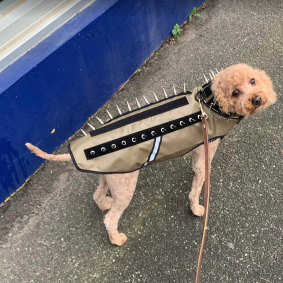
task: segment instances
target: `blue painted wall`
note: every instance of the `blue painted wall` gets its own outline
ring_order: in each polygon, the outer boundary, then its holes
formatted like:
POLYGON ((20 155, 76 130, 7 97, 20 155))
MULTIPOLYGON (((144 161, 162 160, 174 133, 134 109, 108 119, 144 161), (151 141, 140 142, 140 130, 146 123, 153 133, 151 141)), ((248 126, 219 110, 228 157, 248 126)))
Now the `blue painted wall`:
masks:
POLYGON ((181 24, 185 21, 193 7, 201 6, 202 0, 181 0, 177 1, 165 0, 98 0, 89 7, 75 17, 7 68, 0 73, 0 202, 4 200, 14 191, 38 168, 43 161, 33 155, 23 145, 28 141, 47 151, 51 152, 77 131, 88 118, 116 92, 119 88, 150 55, 153 51, 157 49, 170 34, 172 28, 175 23, 181 24), (55 134, 50 133, 55 127, 55 134))

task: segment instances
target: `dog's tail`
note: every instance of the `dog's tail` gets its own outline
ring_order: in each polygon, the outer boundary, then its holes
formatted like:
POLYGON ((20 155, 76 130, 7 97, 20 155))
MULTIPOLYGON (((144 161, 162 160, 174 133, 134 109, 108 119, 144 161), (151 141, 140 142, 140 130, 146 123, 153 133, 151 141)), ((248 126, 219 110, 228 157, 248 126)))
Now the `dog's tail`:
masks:
POLYGON ((25 144, 30 151, 36 155, 44 159, 55 161, 70 161, 71 159, 71 158, 70 154, 61 154, 59 155, 49 154, 43 151, 37 147, 29 143, 27 143, 25 144))

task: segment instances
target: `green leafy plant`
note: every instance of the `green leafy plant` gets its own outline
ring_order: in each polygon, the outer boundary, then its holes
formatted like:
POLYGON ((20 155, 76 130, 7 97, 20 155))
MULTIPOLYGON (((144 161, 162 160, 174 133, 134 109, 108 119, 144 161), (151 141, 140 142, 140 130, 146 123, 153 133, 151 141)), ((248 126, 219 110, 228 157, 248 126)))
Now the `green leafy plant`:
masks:
POLYGON ((180 37, 181 31, 180 26, 177 24, 175 24, 171 32, 172 32, 173 37, 178 38, 180 37))
POLYGON ((200 17, 200 14, 198 12, 196 7, 194 7, 191 12, 188 18, 188 21, 191 22, 192 22, 194 16, 195 17, 200 17))

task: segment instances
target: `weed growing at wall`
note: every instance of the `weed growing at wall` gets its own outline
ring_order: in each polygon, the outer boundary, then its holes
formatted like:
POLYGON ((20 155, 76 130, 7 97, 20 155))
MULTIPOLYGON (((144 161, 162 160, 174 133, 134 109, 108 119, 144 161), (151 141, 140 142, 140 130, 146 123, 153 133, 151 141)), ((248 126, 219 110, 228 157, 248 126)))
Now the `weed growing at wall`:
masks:
POLYGON ((179 25, 177 24, 175 24, 171 32, 174 38, 179 38, 181 33, 181 30, 179 25))
POLYGON ((198 11, 196 7, 194 7, 189 16, 188 19, 189 22, 192 22, 194 16, 195 17, 200 17, 200 13, 199 15, 198 11))

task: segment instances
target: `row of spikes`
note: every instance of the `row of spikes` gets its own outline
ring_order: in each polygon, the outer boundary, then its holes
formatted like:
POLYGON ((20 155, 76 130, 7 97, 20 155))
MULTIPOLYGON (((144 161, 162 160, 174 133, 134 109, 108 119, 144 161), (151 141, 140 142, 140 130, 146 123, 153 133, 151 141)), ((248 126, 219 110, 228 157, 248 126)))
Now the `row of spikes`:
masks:
MULTIPOLYGON (((215 71, 210 70, 209 74, 208 72, 210 79, 211 80, 207 79, 208 78, 204 75, 206 74, 203 74, 205 81, 205 83, 208 83, 209 81, 213 81, 214 77, 215 79, 216 74, 220 73, 219 72, 219 70, 215 68, 215 71)), ((221 72, 223 69, 222 67, 221 72)))
MULTIPOLYGON (((210 80, 204 75, 206 74, 203 74, 205 81, 205 83, 209 83, 209 81, 212 81, 216 75, 216 74, 220 72, 215 68, 215 71, 210 70, 209 75, 210 80)), ((101 124, 102 125, 104 125, 104 121, 100 118, 97 115, 96 118, 101 124)), ((113 117, 111 113, 107 110, 106 111, 111 121, 113 118, 113 117)), ((165 98, 165 99, 168 98, 168 94, 167 94, 165 89, 162 87, 165 98)), ((118 106, 118 105, 116 105, 119 115, 124 115, 118 106)), ((144 99, 146 104, 149 105, 150 105, 150 103, 146 97, 144 95, 143 98, 144 99)), ((157 103, 159 100, 154 91, 153 93, 154 99, 155 99, 157 103)), ((127 106, 130 113, 132 110, 132 109, 128 101, 127 102, 127 106)), ((137 98, 136 97, 136 101, 138 108, 141 108, 141 105, 137 98)), ((175 86, 173 85, 174 96, 175 95, 177 95, 177 92, 175 86)), ((95 127, 88 123, 86 124, 93 130, 95 130, 95 127)), ((82 129, 80 129, 83 134, 86 135, 88 134, 82 129)), ((186 83, 184 83, 184 92, 186 92, 186 83)))

